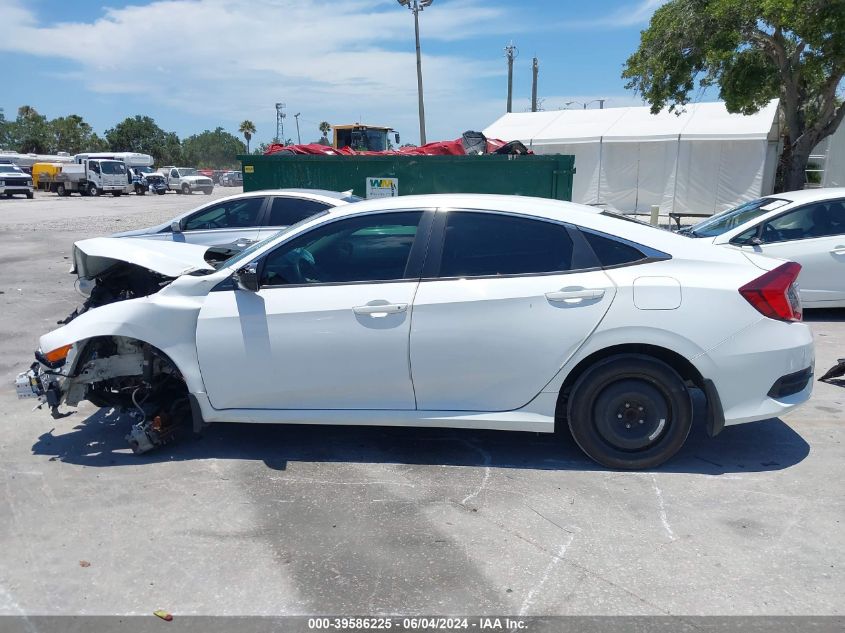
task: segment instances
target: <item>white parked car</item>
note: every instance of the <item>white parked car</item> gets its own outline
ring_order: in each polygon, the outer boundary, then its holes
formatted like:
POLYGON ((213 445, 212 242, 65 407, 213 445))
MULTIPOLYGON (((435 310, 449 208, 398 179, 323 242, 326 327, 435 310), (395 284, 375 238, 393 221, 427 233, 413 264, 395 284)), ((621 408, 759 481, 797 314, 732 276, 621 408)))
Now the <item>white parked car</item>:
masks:
POLYGON ((682 231, 686 235, 744 251, 798 262, 802 267, 798 282, 800 295, 805 308, 845 307, 845 188, 830 188, 780 193, 757 199, 716 215, 682 231))
POLYGON ((563 424, 588 456, 611 468, 652 468, 674 455, 683 445, 692 425, 691 390, 702 389, 707 399, 707 431, 714 436, 723 426, 780 416, 809 399, 814 360, 811 332, 803 322, 795 284, 799 266, 694 240, 634 222, 625 222, 577 204, 523 197, 472 195, 431 195, 372 200, 328 210, 255 245, 215 267, 206 262, 204 247, 127 239, 97 238, 76 243, 73 257, 79 277, 100 281, 125 276, 124 290, 41 338, 36 364, 18 377, 18 395, 42 398, 57 416, 60 403, 74 405, 83 400, 136 413, 128 440, 137 452, 167 441, 180 417, 192 418, 195 430, 210 422, 238 422, 449 427, 550 433, 563 424))
POLYGON ((218 247, 228 250, 237 251, 286 227, 327 209, 362 200, 348 192, 337 192, 325 190, 293 189, 267 190, 239 194, 216 200, 189 211, 159 225, 115 234, 111 237, 127 237, 170 241, 218 247))

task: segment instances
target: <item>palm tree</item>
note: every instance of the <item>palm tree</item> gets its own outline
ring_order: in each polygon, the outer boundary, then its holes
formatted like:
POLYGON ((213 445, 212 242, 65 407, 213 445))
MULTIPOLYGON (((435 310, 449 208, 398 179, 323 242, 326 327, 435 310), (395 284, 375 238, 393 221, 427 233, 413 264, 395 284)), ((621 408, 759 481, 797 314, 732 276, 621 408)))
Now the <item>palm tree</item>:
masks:
POLYGON ((246 141, 247 149, 247 154, 250 153, 249 144, 253 134, 256 132, 256 128, 253 122, 249 120, 245 120, 240 124, 239 131, 244 137, 246 141))
POLYGON ((321 133, 322 133, 324 137, 327 137, 329 131, 331 131, 331 126, 328 122, 324 121, 319 124, 319 129, 321 133))

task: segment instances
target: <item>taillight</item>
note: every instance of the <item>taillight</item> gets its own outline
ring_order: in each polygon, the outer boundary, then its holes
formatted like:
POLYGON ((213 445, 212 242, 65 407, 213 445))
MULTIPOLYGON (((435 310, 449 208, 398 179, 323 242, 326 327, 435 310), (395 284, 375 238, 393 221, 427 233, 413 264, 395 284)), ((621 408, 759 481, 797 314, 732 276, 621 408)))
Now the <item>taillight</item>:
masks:
POLYGON ((794 262, 787 262, 746 284, 739 289, 740 294, 755 308, 764 316, 774 319, 788 321, 800 321, 802 317, 802 310, 796 282, 802 266, 794 262))

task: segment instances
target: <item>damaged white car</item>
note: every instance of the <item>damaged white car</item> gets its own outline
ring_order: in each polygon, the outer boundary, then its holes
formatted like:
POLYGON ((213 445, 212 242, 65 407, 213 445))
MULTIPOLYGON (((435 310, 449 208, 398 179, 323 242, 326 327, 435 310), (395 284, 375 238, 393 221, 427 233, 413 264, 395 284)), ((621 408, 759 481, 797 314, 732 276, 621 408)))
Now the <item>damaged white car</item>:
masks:
POLYGON ((62 327, 41 337, 36 363, 16 379, 20 397, 38 397, 59 417, 61 404, 91 403, 124 409, 137 418, 127 439, 138 453, 168 441, 187 420, 197 432, 208 422, 243 422, 422 426, 550 432, 562 424, 588 456, 611 468, 650 468, 670 458, 683 446, 692 424, 691 391, 701 389, 707 401, 707 433, 715 435, 726 425, 777 417, 809 399, 814 360, 811 332, 803 322, 795 281, 801 266, 698 242, 654 228, 609 217, 581 205, 532 198, 476 195, 405 196, 345 205, 304 220, 226 260, 205 247, 144 240, 101 238, 75 244, 76 274, 93 285, 87 303, 62 327))

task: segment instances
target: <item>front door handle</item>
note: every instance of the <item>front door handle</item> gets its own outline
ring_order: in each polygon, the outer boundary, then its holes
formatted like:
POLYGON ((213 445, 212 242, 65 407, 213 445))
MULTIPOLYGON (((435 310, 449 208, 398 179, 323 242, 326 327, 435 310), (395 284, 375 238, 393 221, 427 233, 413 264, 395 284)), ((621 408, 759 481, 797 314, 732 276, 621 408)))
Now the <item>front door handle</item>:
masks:
POLYGON ((845 255, 845 245, 839 245, 833 248, 830 252, 831 254, 840 255, 845 255))
POLYGON ((566 289, 545 293, 545 297, 552 302, 564 302, 577 303, 586 300, 599 299, 603 297, 605 293, 605 289, 596 289, 574 288, 572 289, 566 289))
POLYGON ((406 311, 408 307, 407 303, 401 304, 384 304, 357 306, 352 309, 356 315, 368 315, 377 318, 399 313, 406 311))

